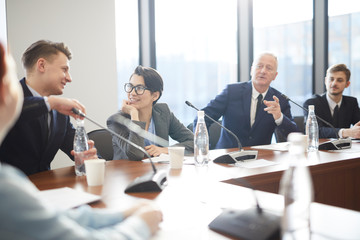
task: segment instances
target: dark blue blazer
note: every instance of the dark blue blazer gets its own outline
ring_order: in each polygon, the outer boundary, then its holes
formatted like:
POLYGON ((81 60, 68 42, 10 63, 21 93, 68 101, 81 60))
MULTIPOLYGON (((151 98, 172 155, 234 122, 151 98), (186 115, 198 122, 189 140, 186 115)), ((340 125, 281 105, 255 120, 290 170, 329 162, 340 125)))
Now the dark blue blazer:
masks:
MULTIPOLYGON (((273 95, 279 98, 280 102, 281 110, 284 116, 282 124, 277 126, 273 117, 273 116, 265 111, 260 111, 257 115, 254 123, 252 127, 250 125, 250 113, 252 90, 252 85, 251 80, 246 82, 230 84, 203 109, 206 113, 214 119, 217 120, 222 116, 222 124, 237 136, 243 146, 249 146, 270 144, 275 128, 278 128, 283 136, 287 136, 291 132, 295 132, 299 131, 292 117, 289 103, 282 97, 280 92, 270 87, 264 99, 265 100, 273 101, 273 95)), ((216 148, 232 148, 237 147, 237 142, 235 138, 222 128, 221 133, 216 148)), ((208 127, 213 123, 205 117, 205 120, 208 127)), ((194 122, 194 127, 196 126, 197 118, 194 122)), ((263 110, 266 106, 262 103, 263 110)))
MULTIPOLYGON (((341 105, 339 111, 339 124, 337 125, 334 124, 329 105, 326 97, 326 93, 320 95, 314 95, 311 99, 306 100, 303 106, 307 109, 309 105, 315 105, 315 114, 329 123, 334 125, 337 133, 342 128, 349 128, 353 125, 360 121, 360 112, 357 99, 353 97, 347 96, 343 96, 341 105)), ((319 131, 319 138, 337 138, 336 134, 333 129, 324 123, 318 119, 319 131)), ((305 121, 308 114, 304 111, 305 121)))
POLYGON ((70 153, 73 148, 73 142, 75 130, 70 122, 70 118, 53 110, 53 121, 51 125, 51 134, 47 138, 45 115, 49 113, 43 97, 34 97, 27 86, 24 78, 20 81, 24 94, 24 100, 22 112, 18 120, 6 137, 0 148, 0 160, 18 168, 28 175, 43 171, 50 169, 50 164, 59 149, 60 149, 72 159, 74 159, 70 153))

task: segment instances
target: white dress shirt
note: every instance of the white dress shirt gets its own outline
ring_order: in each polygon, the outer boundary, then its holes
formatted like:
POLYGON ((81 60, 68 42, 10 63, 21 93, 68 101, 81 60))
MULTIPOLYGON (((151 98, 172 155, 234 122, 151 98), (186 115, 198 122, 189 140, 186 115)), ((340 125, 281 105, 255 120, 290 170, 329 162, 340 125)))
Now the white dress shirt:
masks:
MULTIPOLYGON (((260 93, 256 90, 252 82, 252 95, 251 100, 250 117, 250 121, 251 127, 252 127, 255 121, 256 113, 256 111, 258 99, 257 99, 260 93)), ((283 115, 281 112, 281 116, 279 119, 275 120, 275 122, 277 125, 277 126, 281 125, 281 124, 283 120, 283 115)), ((268 91, 268 88, 264 93, 262 93, 263 97, 263 101, 268 91)))
MULTIPOLYGON (((339 103, 337 103, 331 99, 328 95, 327 93, 326 95, 327 100, 330 110, 331 114, 333 117, 335 107, 338 106, 339 110, 340 109, 342 101, 342 97, 341 100, 340 99, 339 103)), ((342 133, 344 129, 343 128, 339 130, 338 134, 341 139, 342 137, 342 133)))

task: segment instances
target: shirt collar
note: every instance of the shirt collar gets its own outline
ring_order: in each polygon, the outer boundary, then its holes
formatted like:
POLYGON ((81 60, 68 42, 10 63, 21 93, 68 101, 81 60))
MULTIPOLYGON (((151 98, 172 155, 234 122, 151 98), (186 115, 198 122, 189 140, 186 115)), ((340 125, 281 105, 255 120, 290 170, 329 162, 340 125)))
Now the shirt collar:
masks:
POLYGON ((40 94, 27 84, 26 84, 30 91, 34 97, 42 97, 40 94))
POLYGON ((327 93, 326 96, 330 109, 331 108, 333 111, 335 108, 337 104, 339 107, 340 108, 342 101, 342 97, 341 100, 340 99, 339 103, 334 102, 328 95, 327 93))
MULTIPOLYGON (((257 99, 257 98, 260 94, 255 88, 253 82, 252 83, 252 97, 253 99, 257 99)), ((269 87, 263 94, 262 92, 263 98, 264 99, 269 89, 269 87)))

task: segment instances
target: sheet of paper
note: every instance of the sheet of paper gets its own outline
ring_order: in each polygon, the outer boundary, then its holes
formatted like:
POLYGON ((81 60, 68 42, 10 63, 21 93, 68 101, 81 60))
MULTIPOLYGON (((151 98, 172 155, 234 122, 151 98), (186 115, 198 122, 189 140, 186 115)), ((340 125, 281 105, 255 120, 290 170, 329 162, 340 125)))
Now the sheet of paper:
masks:
POLYGON ((235 166, 247 168, 253 168, 264 167, 274 165, 278 163, 271 161, 270 161, 263 159, 258 159, 256 160, 252 160, 241 162, 236 163, 235 166))
POLYGON ((284 142, 280 143, 277 143, 266 145, 253 146, 250 148, 257 149, 271 150, 280 151, 288 151, 290 146, 290 143, 288 142, 284 142))
MULTIPOLYGON (((154 163, 165 163, 165 164, 170 162, 170 156, 167 154, 161 154, 157 157, 152 157, 153 164, 154 163)), ((194 159, 194 157, 190 156, 192 157, 185 156, 184 159, 184 164, 187 165, 191 165, 195 164, 194 159)), ((148 158, 141 161, 145 162, 150 162, 148 158)))
POLYGON ((101 196, 96 195, 76 190, 68 187, 63 187, 65 188, 60 188, 41 191, 39 193, 39 198, 48 204, 53 204, 56 208, 64 210, 69 209, 85 204, 100 200, 101 196))
MULTIPOLYGON (((167 154, 161 154, 157 157, 153 157, 151 158, 153 162, 154 163, 169 163, 170 160, 170 156, 167 154)), ((150 162, 148 158, 147 158, 141 161, 145 162, 150 162)))

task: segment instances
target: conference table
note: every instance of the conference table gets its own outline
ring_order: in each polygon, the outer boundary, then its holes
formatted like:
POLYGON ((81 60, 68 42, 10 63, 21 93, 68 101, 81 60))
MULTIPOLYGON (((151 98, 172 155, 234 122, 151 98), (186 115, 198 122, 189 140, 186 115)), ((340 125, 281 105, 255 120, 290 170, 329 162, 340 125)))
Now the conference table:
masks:
MULTIPOLYGON (((105 183, 101 186, 91 187, 86 184, 86 177, 79 177, 75 175, 73 166, 42 172, 29 176, 30 180, 41 190, 67 187, 101 196, 101 200, 90 204, 93 208, 125 209, 142 200, 151 200, 163 210, 164 220, 161 224, 161 229, 152 239, 233 239, 229 236, 210 230, 208 224, 225 209, 247 209, 255 205, 254 192, 249 188, 243 187, 241 179, 245 179, 256 189, 256 193, 260 206, 270 212, 280 216, 283 210, 283 197, 278 194, 279 182, 284 170, 287 169, 290 156, 289 151, 273 150, 261 147, 258 151, 258 159, 271 164, 267 166, 252 168, 231 164, 218 164, 210 162, 208 166, 198 167, 188 161, 184 164, 182 169, 170 169, 169 164, 155 163, 156 169, 167 171, 168 185, 162 192, 132 193, 124 193, 126 186, 136 178, 152 171, 151 164, 143 161, 115 160, 106 162, 105 183)), ((314 183, 315 201, 311 207, 311 223, 313 234, 313 239, 360 239, 360 230, 358 226, 360 222, 360 186, 360 143, 354 142, 351 149, 338 152, 322 151, 308 154, 307 164, 310 169, 314 183)), ((218 156, 236 149, 210 150, 210 159, 214 159, 218 156)))
MULTIPOLYGON (((310 170, 314 187, 314 201, 321 203, 350 209, 360 211, 360 143, 356 140, 354 140, 350 149, 331 151, 320 151, 307 153, 307 160, 306 165, 308 165, 310 170)), ((255 189, 275 193, 279 193, 279 184, 283 173, 287 168, 291 156, 288 151, 264 150, 262 147, 259 151, 258 159, 264 159, 278 163, 278 164, 268 167, 245 170, 242 169, 223 182, 240 185, 237 179, 242 178, 250 182, 255 189)), ((321 142, 327 141, 322 138, 321 142)), ((269 147, 276 145, 277 144, 273 144, 269 147)))

